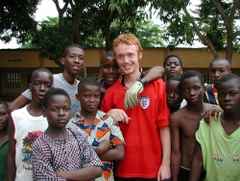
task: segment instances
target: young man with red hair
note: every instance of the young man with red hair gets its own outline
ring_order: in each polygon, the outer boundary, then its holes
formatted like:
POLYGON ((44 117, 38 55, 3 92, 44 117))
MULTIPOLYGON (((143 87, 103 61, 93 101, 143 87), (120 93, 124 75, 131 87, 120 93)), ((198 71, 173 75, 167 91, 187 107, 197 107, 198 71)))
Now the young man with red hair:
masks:
POLYGON ((118 80, 107 90, 102 103, 102 111, 108 111, 114 108, 123 109, 129 118, 128 124, 120 123, 120 127, 126 142, 125 147, 125 158, 117 164, 116 175, 119 180, 164 180, 170 178, 170 137, 168 123, 169 125, 169 113, 167 105, 165 89, 165 85, 163 81, 158 79, 150 82, 145 86, 143 91, 139 94, 139 104, 134 107, 126 109, 124 106, 124 98, 127 89, 133 85, 135 81, 140 80, 142 75, 140 64, 143 54, 143 50, 139 41, 133 34, 121 34, 113 41, 113 50, 116 61, 122 74, 122 79, 118 80))

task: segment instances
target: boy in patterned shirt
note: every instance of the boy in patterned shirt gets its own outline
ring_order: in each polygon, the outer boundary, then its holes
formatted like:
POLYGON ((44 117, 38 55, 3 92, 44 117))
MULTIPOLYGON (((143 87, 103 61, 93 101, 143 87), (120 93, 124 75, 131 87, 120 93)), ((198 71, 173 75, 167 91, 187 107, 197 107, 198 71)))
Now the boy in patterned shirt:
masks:
POLYGON ((123 147, 124 142, 122 134, 119 128, 115 124, 114 126, 113 120, 102 112, 98 110, 100 102, 101 93, 100 88, 100 84, 96 80, 88 79, 84 79, 79 85, 77 97, 81 104, 81 111, 73 117, 71 124, 75 124, 80 128, 80 132, 87 136, 88 141, 94 148, 96 152, 102 161, 103 163, 103 172, 102 177, 95 179, 101 181, 114 181, 113 172, 113 161, 119 160, 123 159, 124 155, 124 145, 123 147))
POLYGON ((33 179, 36 180, 90 180, 100 175, 102 171, 101 166, 102 166, 101 162, 92 148, 87 142, 84 136, 83 136, 77 131, 78 127, 71 127, 67 128, 65 127, 68 122, 70 118, 70 109, 71 103, 69 95, 62 89, 53 88, 47 92, 43 103, 44 109, 44 115, 47 119, 49 125, 46 131, 34 142, 33 147, 33 154, 32 158, 33 170, 33 179))

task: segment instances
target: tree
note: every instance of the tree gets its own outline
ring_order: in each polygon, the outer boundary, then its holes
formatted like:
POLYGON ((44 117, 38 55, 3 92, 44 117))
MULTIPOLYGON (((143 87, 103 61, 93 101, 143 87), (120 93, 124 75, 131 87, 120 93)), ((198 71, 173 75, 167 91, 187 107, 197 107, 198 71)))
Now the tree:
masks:
POLYGON ((33 16, 36 10, 36 8, 40 0, 1 0, 0 3, 0 39, 6 41, 6 42, 10 41, 12 37, 17 37, 20 42, 25 40, 29 35, 30 32, 35 31, 37 23, 34 21, 33 16))
POLYGON ((198 37, 198 40, 208 47, 212 54, 215 59, 219 56, 216 50, 225 49, 225 57, 231 61, 234 47, 238 47, 237 46, 239 35, 240 28, 236 24, 236 20, 240 20, 240 11, 239 7, 240 1, 238 0, 227 1, 223 0, 202 0, 200 5, 193 11, 189 11, 190 0, 172 0, 170 4, 168 0, 153 0, 151 6, 159 10, 159 16, 162 21, 166 24, 168 24, 168 31, 165 35, 173 37, 173 41, 169 42, 175 45, 186 42, 192 44, 195 38, 198 37))

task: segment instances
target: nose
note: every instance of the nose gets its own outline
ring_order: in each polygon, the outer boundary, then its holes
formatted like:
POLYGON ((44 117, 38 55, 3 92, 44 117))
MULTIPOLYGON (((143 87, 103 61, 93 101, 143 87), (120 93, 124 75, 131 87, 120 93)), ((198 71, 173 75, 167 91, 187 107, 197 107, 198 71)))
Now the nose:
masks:
POLYGON ((43 91, 46 89, 46 85, 43 83, 41 84, 40 85, 40 90, 43 91))
POLYGON ((219 78, 221 74, 220 73, 219 71, 216 71, 214 74, 215 77, 218 78, 219 78))
POLYGON ((195 90, 194 89, 190 89, 189 92, 191 96, 194 96, 195 94, 195 90))
POLYGON ((175 68, 176 66, 173 62, 171 65, 170 63, 170 68, 175 68))
POLYGON ((226 94, 224 97, 224 101, 229 101, 231 98, 229 94, 226 94))
POLYGON ((65 109, 61 108, 59 110, 59 116, 63 116, 64 114, 64 110, 65 109))
POLYGON ((74 63, 78 63, 79 64, 80 63, 80 59, 77 55, 74 59, 74 63))

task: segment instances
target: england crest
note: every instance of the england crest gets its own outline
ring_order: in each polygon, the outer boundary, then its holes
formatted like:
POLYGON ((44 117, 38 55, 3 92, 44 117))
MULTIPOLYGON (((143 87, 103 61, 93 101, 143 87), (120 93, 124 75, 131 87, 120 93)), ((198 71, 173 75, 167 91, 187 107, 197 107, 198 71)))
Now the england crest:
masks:
POLYGON ((146 96, 142 96, 140 99, 140 105, 143 109, 147 109, 149 107, 150 103, 150 98, 146 96))

